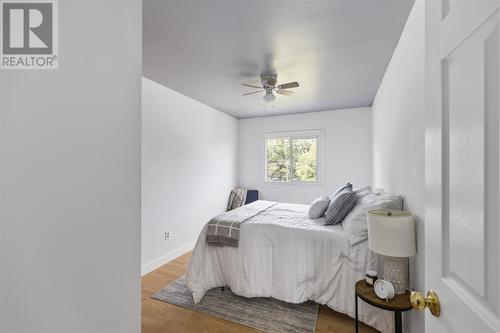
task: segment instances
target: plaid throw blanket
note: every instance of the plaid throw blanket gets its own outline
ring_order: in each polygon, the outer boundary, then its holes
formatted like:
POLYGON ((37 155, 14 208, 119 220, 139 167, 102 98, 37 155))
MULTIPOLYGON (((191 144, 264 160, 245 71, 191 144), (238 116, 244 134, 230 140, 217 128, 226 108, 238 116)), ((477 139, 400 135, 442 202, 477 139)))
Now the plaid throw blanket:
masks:
POLYGON ((237 188, 232 190, 229 197, 227 206, 226 211, 229 211, 242 206, 246 203, 247 190, 242 188, 237 188))
POLYGON ((238 247, 241 224, 278 203, 275 202, 264 201, 260 200, 224 213, 212 219, 207 225, 206 241, 209 245, 238 247))

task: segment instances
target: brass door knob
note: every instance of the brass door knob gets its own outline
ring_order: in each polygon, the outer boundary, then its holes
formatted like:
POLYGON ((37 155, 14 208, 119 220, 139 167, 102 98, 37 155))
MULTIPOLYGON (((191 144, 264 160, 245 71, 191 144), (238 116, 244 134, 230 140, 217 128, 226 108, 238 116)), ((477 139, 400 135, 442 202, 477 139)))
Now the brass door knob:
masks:
POLYGON ((425 298, 421 292, 415 291, 411 292, 410 297, 411 304, 413 308, 419 310, 423 310, 427 307, 430 311, 433 316, 440 317, 440 304, 439 299, 437 293, 432 290, 428 292, 425 298))

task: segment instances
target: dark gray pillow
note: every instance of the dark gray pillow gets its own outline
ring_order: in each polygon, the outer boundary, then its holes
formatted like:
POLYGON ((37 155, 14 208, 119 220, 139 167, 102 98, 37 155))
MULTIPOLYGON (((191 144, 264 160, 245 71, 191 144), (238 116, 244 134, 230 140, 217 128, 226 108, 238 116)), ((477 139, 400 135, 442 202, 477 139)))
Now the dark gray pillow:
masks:
POLYGON ((338 194, 343 191, 347 189, 351 189, 352 191, 353 186, 352 184, 348 182, 349 183, 347 183, 335 191, 334 194, 331 195, 330 199, 332 199, 338 194))
POLYGON ((357 198, 356 193, 352 190, 352 186, 344 189, 335 195, 332 199, 325 213, 325 225, 333 225, 341 223, 343 220, 355 206, 357 202, 357 198))

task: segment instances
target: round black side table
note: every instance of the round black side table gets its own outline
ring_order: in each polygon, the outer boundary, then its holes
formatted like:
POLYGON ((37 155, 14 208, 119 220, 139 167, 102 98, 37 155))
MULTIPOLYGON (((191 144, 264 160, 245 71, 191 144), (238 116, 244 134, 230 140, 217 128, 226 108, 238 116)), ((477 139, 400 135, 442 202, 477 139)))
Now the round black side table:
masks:
POLYGON ((364 279, 355 283, 355 317, 356 333, 358 333, 359 326, 358 317, 358 297, 365 301, 367 303, 378 308, 395 312, 395 333, 402 333, 402 312, 411 310, 412 308, 410 301, 410 294, 407 290, 404 294, 396 294, 394 298, 388 301, 378 298, 375 293, 373 287, 368 285, 364 279))

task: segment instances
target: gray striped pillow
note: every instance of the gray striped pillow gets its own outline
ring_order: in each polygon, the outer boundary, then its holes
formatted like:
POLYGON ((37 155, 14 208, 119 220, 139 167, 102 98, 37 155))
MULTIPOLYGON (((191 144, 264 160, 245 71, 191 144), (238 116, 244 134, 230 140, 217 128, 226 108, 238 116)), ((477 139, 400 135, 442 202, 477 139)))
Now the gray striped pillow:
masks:
POLYGON ((335 193, 331 195, 331 199, 332 199, 338 194, 343 191, 347 189, 351 189, 352 191, 353 185, 349 182, 347 183, 343 186, 337 189, 335 193))
POLYGON ((355 206, 357 202, 357 198, 356 193, 352 190, 352 186, 344 189, 335 195, 332 199, 325 213, 325 225, 333 225, 341 223, 343 220, 355 206))

